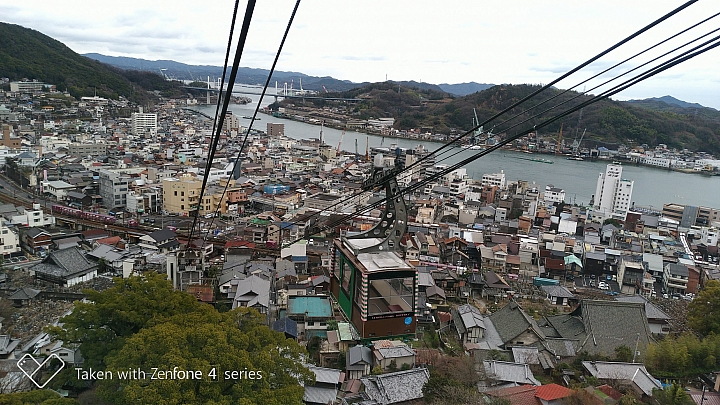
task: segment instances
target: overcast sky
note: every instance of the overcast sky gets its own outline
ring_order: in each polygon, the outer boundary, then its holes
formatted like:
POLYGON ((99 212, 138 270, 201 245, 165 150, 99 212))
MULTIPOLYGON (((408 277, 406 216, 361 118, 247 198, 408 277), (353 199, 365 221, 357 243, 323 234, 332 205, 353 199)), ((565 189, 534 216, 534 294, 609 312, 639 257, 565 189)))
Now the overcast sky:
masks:
MULTIPOLYGON (((303 0, 277 69, 355 81, 414 80, 437 84, 475 81, 482 83, 546 83, 683 3, 679 1, 643 0, 562 1, 558 0, 434 1, 363 0, 358 1, 303 0)), ((190 64, 222 66, 234 1, 224 0, 187 2, 183 1, 145 1, 125 0, 121 2, 75 0, 69 1, 18 1, 0 0, 0 20, 35 29, 64 43, 76 52, 135 57, 152 60, 169 59, 190 64)), ((666 95, 720 109, 720 52, 718 48, 623 92, 617 98, 624 99, 655 97, 666 95)), ((269 68, 294 4, 286 0, 265 0, 257 3, 241 66, 269 68)), ((718 0, 702 0, 602 60, 558 87, 567 88, 596 72, 709 16, 720 11, 718 0)), ((720 26, 720 17, 706 23, 662 48, 663 52, 720 26)), ((242 0, 238 20, 242 20, 245 4, 242 0)), ((651 58, 643 56, 635 66, 651 58)))

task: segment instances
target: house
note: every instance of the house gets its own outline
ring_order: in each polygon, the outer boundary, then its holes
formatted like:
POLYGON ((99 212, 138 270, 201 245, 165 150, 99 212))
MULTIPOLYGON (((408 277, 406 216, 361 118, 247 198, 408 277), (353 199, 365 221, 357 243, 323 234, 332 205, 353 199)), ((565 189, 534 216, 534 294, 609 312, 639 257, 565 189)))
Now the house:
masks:
POLYGON ((236 290, 233 297, 232 309, 240 307, 248 307, 257 309, 261 313, 267 313, 270 303, 269 294, 270 296, 270 281, 256 275, 252 275, 249 277, 238 281, 236 290))
POLYGON ((0 335, 0 359, 15 359, 14 353, 16 348, 20 342, 20 339, 13 338, 8 335, 0 335))
POLYGON ((400 341, 380 340, 373 342, 373 353, 375 365, 379 366, 384 371, 388 370, 392 371, 406 367, 411 368, 415 366, 415 352, 404 343, 400 341))
POLYGON ((643 364, 639 363, 607 362, 597 361, 583 361, 582 364, 589 374, 601 381, 613 385, 623 385, 633 390, 636 394, 645 397, 651 397, 653 389, 663 389, 661 383, 648 372, 643 364))
POLYGON ((638 295, 631 296, 617 296, 615 300, 623 302, 639 302, 645 304, 645 312, 650 332, 654 334, 668 334, 670 331, 670 326, 669 322, 671 317, 665 313, 659 308, 645 297, 638 295))
POLYGON ((478 384, 479 391, 486 392, 492 389, 504 388, 525 385, 539 386, 541 384, 534 376, 528 364, 524 364, 501 361, 493 360, 485 360, 483 363, 483 369, 485 373, 485 379, 480 381, 478 384))
POLYGON ((168 229, 161 229, 141 237, 138 246, 154 250, 158 250, 162 253, 166 253, 178 250, 180 245, 177 239, 177 235, 172 231, 168 229))
POLYGON ((344 380, 344 376, 341 370, 326 368, 311 366, 307 368, 315 374, 316 380, 315 385, 308 385, 304 387, 303 403, 310 405, 326 405, 335 401, 339 388, 344 380))
POLYGON ((28 305, 41 291, 37 290, 27 287, 22 287, 9 296, 8 299, 13 301, 13 305, 17 307, 28 305))
POLYGON ((287 317, 283 317, 273 322, 272 327, 273 330, 284 334, 286 338, 291 339, 297 340, 298 335, 297 328, 297 323, 291 319, 287 317))
POLYGON ((488 395, 498 398, 504 399, 508 401, 513 405, 565 405, 564 399, 573 394, 573 390, 561 386, 556 384, 549 384, 540 386, 526 385, 504 388, 487 392, 488 395))
POLYGON ((406 370, 374 376, 369 376, 361 378, 365 390, 363 396, 371 405, 373 402, 378 405, 384 405, 401 404, 418 399, 423 398, 423 394, 422 389, 429 379, 429 371, 425 368, 415 368, 417 369, 406 370))
POLYGON ((21 236, 21 243, 26 250, 33 254, 38 254, 42 252, 48 252, 52 243, 51 234, 43 229, 41 228, 34 227, 24 230, 21 236))
POLYGON ((79 283, 91 280, 97 276, 98 269, 98 265, 90 260, 76 247, 71 247, 66 249, 52 252, 40 263, 29 268, 30 273, 34 275, 36 279, 48 281, 63 286, 69 287, 79 283))
POLYGON ((298 335, 301 340, 309 340, 312 336, 326 337, 327 331, 327 321, 333 319, 333 310, 329 298, 324 296, 296 296, 292 297, 288 297, 286 316, 297 322, 298 328, 298 335))
POLYGON ((571 314, 544 317, 543 328, 556 337, 578 342, 575 348, 576 353, 586 352, 591 355, 599 355, 611 357, 615 356, 615 348, 625 346, 632 349, 636 348, 639 353, 638 360, 643 358, 652 339, 644 304, 637 302, 630 302, 591 300, 582 300, 577 308, 571 314))
POLYGON ((365 346, 353 346, 346 353, 346 363, 347 379, 359 379, 370 374, 373 363, 373 359, 372 350, 365 346))
POLYGON ((77 344, 68 345, 64 345, 63 341, 59 340, 55 340, 36 349, 33 353, 35 355, 49 356, 55 354, 67 364, 78 366, 82 364, 84 360, 77 344))
POLYGON ((469 304, 465 304, 451 311, 453 322, 458 333, 460 340, 464 345, 473 344, 477 344, 483 337, 485 328, 484 319, 479 309, 469 304))
POLYGON ((534 319, 525 313, 521 307, 515 302, 511 301, 502 308, 489 316, 488 318, 493 324, 499 335, 505 347, 516 346, 531 345, 540 340, 544 340, 545 336, 534 319))
POLYGON ((556 305, 563 305, 561 306, 569 305, 571 299, 575 299, 575 297, 566 287, 558 285, 545 285, 540 288, 546 293, 546 298, 551 304, 556 305))

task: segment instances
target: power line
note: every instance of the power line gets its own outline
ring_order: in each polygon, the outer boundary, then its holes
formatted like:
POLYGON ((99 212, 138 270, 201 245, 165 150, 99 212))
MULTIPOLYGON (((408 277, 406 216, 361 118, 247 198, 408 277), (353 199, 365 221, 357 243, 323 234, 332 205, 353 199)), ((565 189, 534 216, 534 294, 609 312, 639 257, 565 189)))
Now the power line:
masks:
MULTIPOLYGON (((272 66, 269 72, 259 100, 249 125, 247 129, 242 143, 238 151, 234 166, 233 167, 233 175, 240 166, 240 160, 242 152, 245 147, 250 132, 259 110, 260 104, 265 94, 273 73, 275 69, 281 53, 294 19, 301 0, 297 0, 294 7, 274 59, 272 66)), ((217 206, 215 212, 208 228, 211 229, 215 218, 218 214, 222 200, 226 193, 230 183, 230 179, 228 179, 221 195, 220 202, 217 206)), ((204 246, 207 237, 206 233, 202 245, 204 246)))
MULTIPOLYGON (((634 85, 703 53, 720 46, 720 35, 690 50, 644 72, 598 95, 563 112, 552 118, 546 120, 542 123, 526 129, 477 154, 463 160, 398 192, 394 195, 386 196, 378 201, 347 215, 320 229, 316 229, 312 234, 318 233, 334 227, 361 213, 378 207, 389 198, 402 198, 406 194, 422 187, 426 184, 459 168, 487 154, 492 152, 509 143, 538 129, 549 125, 556 121, 569 115, 589 105, 618 93, 634 85)), ((301 238, 287 244, 285 246, 291 245, 303 239, 301 238)))
MULTIPOLYGON (((578 94, 573 97, 533 115, 520 122, 513 125, 502 131, 507 131, 538 117, 552 110, 576 99, 592 91, 618 79, 664 57, 720 30, 720 28, 715 29, 671 50, 667 52, 616 76, 588 90, 578 94)), ((513 117, 502 122, 496 126, 502 125, 520 116, 530 110, 526 110, 525 112, 518 114, 513 117)), ((455 152, 448 156, 444 157, 441 161, 451 158, 463 152, 463 150, 455 152)), ((628 59, 629 60, 653 48, 658 45, 654 45, 628 59)), ((698 46, 675 57, 684 55, 693 50, 698 49, 698 46)), ((566 90, 553 97, 554 98, 562 94, 564 94, 569 90, 566 90)), ((660 43, 665 43, 668 39, 660 43)), ((716 16, 720 14, 719 12, 716 16)))
MULTIPOLYGON (((249 30, 250 22, 251 22, 256 0, 249 0, 247 6, 238 42, 229 80, 226 96, 223 101, 223 105, 218 122, 217 131, 215 134, 208 152, 208 168, 213 157, 219 141, 221 129, 224 122, 231 97, 240 61, 249 30)), ((192 236, 197 219, 203 200, 205 190, 210 172, 210 170, 206 170, 203 179, 195 217, 189 235, 188 244, 192 244, 192 236)))
MULTIPOLYGON (((519 100, 481 123, 477 123, 475 127, 459 136, 453 139, 429 154, 416 161, 409 166, 404 168, 399 173, 393 173, 393 176, 398 176, 403 172, 407 171, 452 145, 481 127, 496 119, 529 100, 592 63, 657 25, 683 10, 698 1, 696 0, 691 0, 673 10, 620 41, 581 64, 544 86, 519 100)), ((365 192, 370 191, 370 189, 361 189, 363 190, 350 196, 327 207, 319 212, 314 213, 304 219, 309 220, 313 217, 319 216, 323 212, 353 199, 365 192)), ((292 225, 299 225, 297 222, 292 225)), ((450 155, 453 156, 459 152, 450 155)))

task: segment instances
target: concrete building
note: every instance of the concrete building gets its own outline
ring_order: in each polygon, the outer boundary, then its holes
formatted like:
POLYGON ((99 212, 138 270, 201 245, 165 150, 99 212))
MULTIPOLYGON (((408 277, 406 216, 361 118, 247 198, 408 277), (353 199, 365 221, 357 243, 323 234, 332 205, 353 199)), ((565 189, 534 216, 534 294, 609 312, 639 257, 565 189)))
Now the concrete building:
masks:
POLYGON ((81 143, 77 142, 69 144, 69 154, 73 156, 95 156, 106 155, 108 151, 107 144, 103 143, 81 143))
POLYGON ((622 178, 622 166, 618 164, 608 164, 605 173, 600 173, 597 183, 595 197, 594 210, 599 212, 605 218, 614 218, 624 220, 628 210, 631 206, 632 193, 634 181, 628 180, 622 178))
POLYGON ((163 179, 163 209, 169 213, 176 213, 183 216, 188 216, 193 211, 197 210, 199 201, 202 182, 194 177, 190 176, 185 176, 178 178, 167 178, 163 179))
POLYGON ((131 118, 131 127, 133 135, 138 136, 152 136, 156 135, 157 131, 157 113, 132 113, 131 118))
POLYGON ((565 191, 562 189, 554 187, 551 183, 545 187, 544 199, 546 202, 550 202, 559 203, 564 202, 565 198, 565 191))
POLYGON ((131 180, 130 177, 118 172, 107 170, 99 170, 99 176, 100 180, 99 187, 99 192, 103 202, 103 206, 110 209, 118 207, 126 207, 127 205, 128 185, 131 180))
POLYGON ((267 123, 267 133, 268 137, 274 137, 283 136, 284 134, 284 130, 285 128, 283 123, 267 123))
POLYGON ((21 251, 20 242, 19 236, 15 227, 9 227, 6 223, 2 217, 0 217, 0 247, 1 245, 0 251, 3 257, 16 253, 21 251))
POLYGON ((500 189, 506 189, 506 182, 505 175, 502 169, 500 173, 488 174, 483 174, 481 181, 482 186, 496 186, 500 189))
POLYGON ((33 81, 20 81, 18 82, 10 82, 10 91, 17 93, 36 93, 41 92, 45 85, 43 82, 33 81))

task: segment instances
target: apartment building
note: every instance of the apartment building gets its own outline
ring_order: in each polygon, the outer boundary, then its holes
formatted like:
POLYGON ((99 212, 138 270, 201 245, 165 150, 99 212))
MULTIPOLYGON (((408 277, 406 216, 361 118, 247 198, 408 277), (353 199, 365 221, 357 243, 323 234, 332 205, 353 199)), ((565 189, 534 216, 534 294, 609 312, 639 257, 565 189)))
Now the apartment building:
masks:
POLYGON ((71 143, 68 148, 70 156, 78 156, 82 157, 89 156, 96 156, 107 155, 108 149, 107 144, 103 143, 71 143))
POLYGON ((186 175, 178 178, 165 178, 162 180, 163 188, 163 209, 169 213, 176 213, 183 216, 189 216, 191 212, 198 209, 202 182, 195 177, 186 175))
POLYGON ((100 170, 98 174, 100 179, 99 188, 99 192, 103 202, 103 206, 110 209, 118 207, 126 207, 127 205, 128 186, 132 178, 122 173, 108 170, 100 170))
POLYGON ((628 210, 631 206, 632 193, 634 181, 628 180, 622 178, 622 166, 618 164, 608 164, 605 173, 600 173, 597 183, 595 197, 594 210, 605 218, 614 218, 624 220, 628 210))
POLYGON ((132 134, 136 136, 155 136, 157 132, 157 113, 132 113, 131 118, 131 124, 132 134))

